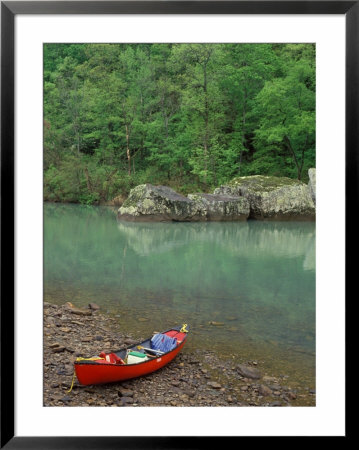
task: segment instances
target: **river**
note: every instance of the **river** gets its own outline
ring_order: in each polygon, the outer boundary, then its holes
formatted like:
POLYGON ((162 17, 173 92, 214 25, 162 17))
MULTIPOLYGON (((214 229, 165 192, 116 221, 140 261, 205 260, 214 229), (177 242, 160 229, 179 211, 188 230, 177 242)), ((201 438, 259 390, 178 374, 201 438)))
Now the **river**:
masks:
POLYGON ((144 337, 175 325, 187 323, 192 334, 186 351, 194 351, 199 347, 218 352, 222 357, 240 361, 256 361, 265 373, 285 376, 301 386, 315 387, 315 222, 268 222, 252 221, 236 223, 141 223, 118 222, 112 208, 61 204, 44 204, 44 301, 59 304, 69 301, 80 307, 86 307, 90 301, 97 303, 102 311, 116 317, 124 331, 134 336, 144 337))

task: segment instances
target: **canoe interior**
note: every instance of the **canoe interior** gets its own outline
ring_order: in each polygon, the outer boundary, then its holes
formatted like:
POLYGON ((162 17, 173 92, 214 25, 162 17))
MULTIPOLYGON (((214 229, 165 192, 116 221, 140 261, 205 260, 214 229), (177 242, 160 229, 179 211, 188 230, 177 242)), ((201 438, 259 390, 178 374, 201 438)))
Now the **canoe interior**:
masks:
MULTIPOLYGON (((143 341, 124 348, 122 349, 111 352, 106 352, 106 354, 110 353, 114 353, 124 361, 129 351, 134 351, 139 352, 145 354, 150 357, 153 356, 153 357, 158 356, 163 356, 174 351, 178 346, 179 348, 180 343, 185 341, 187 334, 180 331, 182 327, 175 327, 168 330, 162 332, 162 334, 167 334, 172 337, 176 338, 180 337, 181 341, 176 348, 164 353, 159 354, 154 351, 150 352, 144 349, 151 349, 152 345, 151 344, 151 338, 147 339, 143 341)), ((82 360, 80 364, 94 364, 94 361, 90 361, 82 360)), ((126 364, 126 366, 133 365, 145 364, 149 360, 147 360, 142 363, 130 364, 126 364)))

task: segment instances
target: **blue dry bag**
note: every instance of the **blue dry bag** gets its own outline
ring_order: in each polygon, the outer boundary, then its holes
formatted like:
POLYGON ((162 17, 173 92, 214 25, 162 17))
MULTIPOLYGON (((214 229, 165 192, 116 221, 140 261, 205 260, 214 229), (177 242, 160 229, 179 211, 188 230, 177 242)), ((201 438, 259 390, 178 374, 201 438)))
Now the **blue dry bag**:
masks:
POLYGON ((164 334, 159 333, 154 335, 151 340, 151 346, 154 350, 158 350, 165 353, 170 351, 174 349, 177 345, 177 339, 173 338, 170 337, 164 334))

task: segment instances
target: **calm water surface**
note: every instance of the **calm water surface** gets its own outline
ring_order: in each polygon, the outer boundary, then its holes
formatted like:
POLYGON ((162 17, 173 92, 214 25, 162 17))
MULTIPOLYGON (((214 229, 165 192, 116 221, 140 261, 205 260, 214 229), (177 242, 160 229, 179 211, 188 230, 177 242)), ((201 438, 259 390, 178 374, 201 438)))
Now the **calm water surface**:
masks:
POLYGON ((61 304, 69 300, 77 306, 86 306, 91 301, 99 304, 102 310, 116 316, 125 331, 135 336, 147 337, 153 331, 168 328, 175 324, 188 323, 193 333, 188 345, 189 352, 199 346, 220 352, 224 358, 255 360, 270 374, 286 374, 293 380, 313 387, 315 376, 315 224, 311 222, 261 222, 253 221, 242 223, 156 223, 152 224, 117 222, 114 212, 109 208, 44 204, 44 283, 45 301, 61 304), (211 321, 222 325, 210 325, 211 321))

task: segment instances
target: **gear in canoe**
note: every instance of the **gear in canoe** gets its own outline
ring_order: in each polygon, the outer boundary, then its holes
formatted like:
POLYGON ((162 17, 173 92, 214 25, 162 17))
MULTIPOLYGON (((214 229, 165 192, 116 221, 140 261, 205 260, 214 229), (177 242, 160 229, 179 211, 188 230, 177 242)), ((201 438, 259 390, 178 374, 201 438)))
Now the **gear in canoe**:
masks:
POLYGON ((121 381, 146 375, 163 367, 173 360, 177 354, 181 351, 186 341, 188 331, 186 323, 181 327, 175 327, 161 333, 157 333, 150 338, 136 344, 121 349, 117 351, 108 353, 102 352, 97 356, 88 358, 77 358, 74 363, 75 370, 71 388, 70 387, 69 393, 72 389, 76 375, 80 384, 87 385, 101 384, 121 381))

